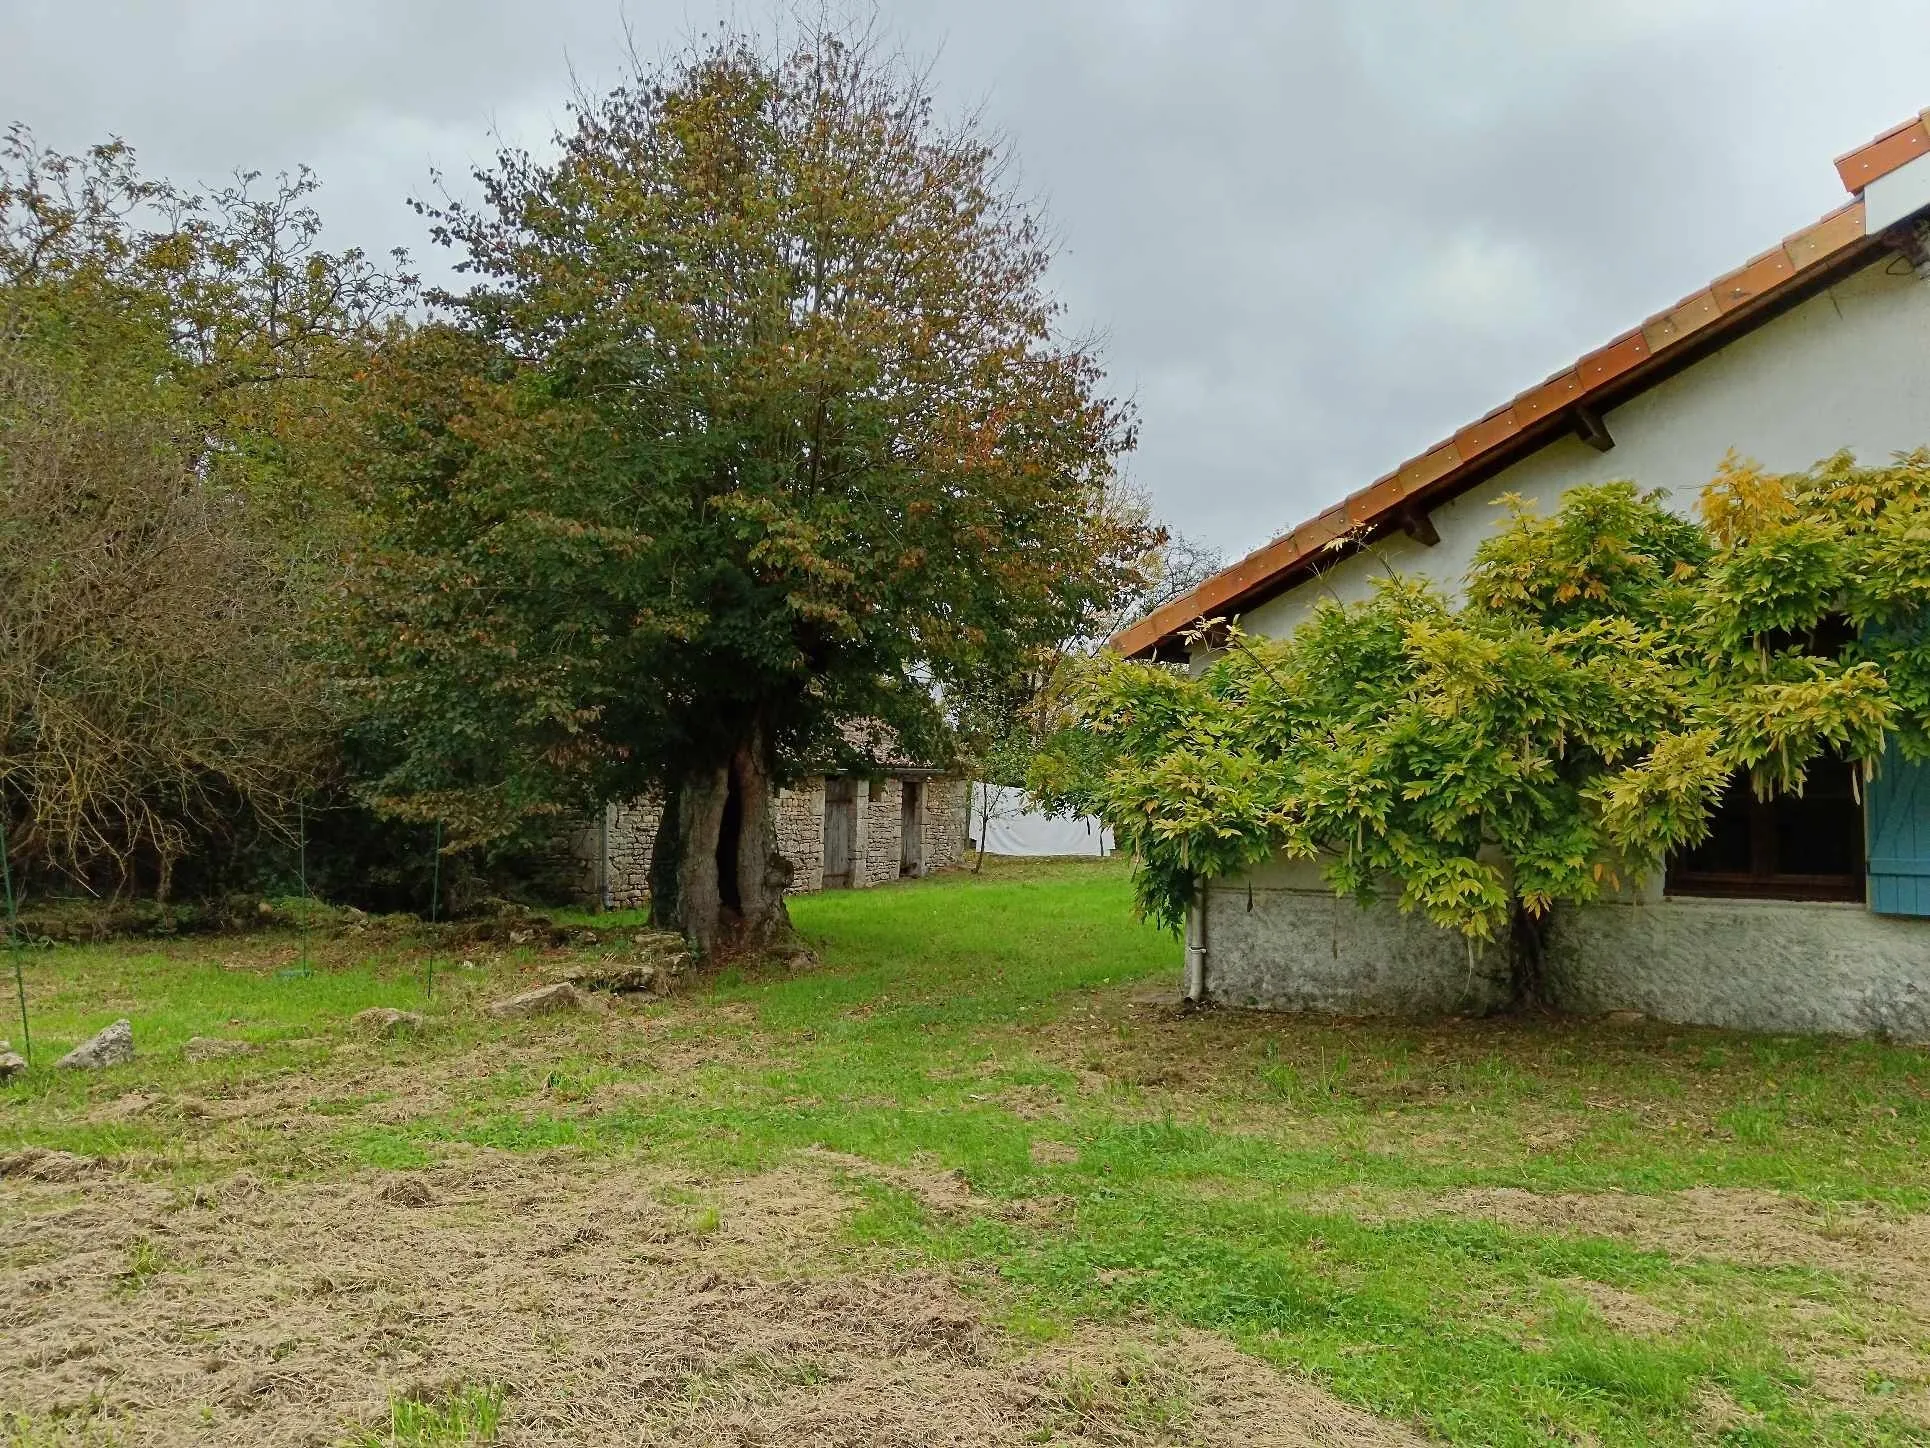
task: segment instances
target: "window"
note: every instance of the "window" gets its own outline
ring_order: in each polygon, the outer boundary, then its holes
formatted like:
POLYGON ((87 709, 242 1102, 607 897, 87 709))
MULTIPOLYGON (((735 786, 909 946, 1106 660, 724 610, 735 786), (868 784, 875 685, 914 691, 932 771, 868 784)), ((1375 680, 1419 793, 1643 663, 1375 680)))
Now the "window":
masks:
POLYGON ((1669 895, 1747 897, 1805 900, 1863 901, 1865 897, 1864 816, 1851 765, 1839 760, 1819 760, 1810 767, 1804 794, 1760 801, 1745 775, 1732 778, 1712 818, 1710 836, 1699 846, 1671 857, 1667 866, 1664 889, 1669 895))

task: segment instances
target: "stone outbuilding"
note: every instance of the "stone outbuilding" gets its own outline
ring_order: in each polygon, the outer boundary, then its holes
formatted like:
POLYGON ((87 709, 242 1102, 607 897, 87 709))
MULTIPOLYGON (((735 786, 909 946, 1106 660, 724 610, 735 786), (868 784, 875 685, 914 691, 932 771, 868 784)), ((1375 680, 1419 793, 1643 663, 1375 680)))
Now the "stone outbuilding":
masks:
MULTIPOLYGON (((1211 655, 1194 628, 1203 620, 1235 616, 1250 635, 1289 636, 1323 599, 1361 600, 1387 572, 1419 576, 1456 591, 1480 542, 1494 533, 1496 501, 1512 494, 1549 515, 1570 487, 1624 478, 1663 491, 1685 515, 1731 449, 1775 471, 1800 471, 1846 447, 1868 465, 1930 444, 1930 120, 1915 118, 1836 162, 1851 201, 1488 413, 1118 635, 1112 645, 1125 655, 1202 667, 1211 655)), ((1763 1030, 1930 1036, 1930 766, 1893 758, 1860 790, 1846 766, 1818 766, 1804 795, 1761 802, 1743 785, 1730 788, 1705 844, 1662 861, 1642 893, 1552 914, 1547 945, 1548 982, 1559 1004, 1580 1012, 1634 1010, 1672 1021, 1763 1030)), ((1466 940, 1383 902, 1366 909, 1337 897, 1314 866, 1280 859, 1240 877, 1208 880, 1188 920, 1187 995, 1236 1005, 1355 1014, 1422 1015, 1492 1009, 1507 996, 1506 947, 1471 952, 1466 940)))
MULTIPOLYGON (((778 792, 776 814, 779 851, 794 869, 789 893, 874 886, 903 878, 921 876, 959 864, 966 853, 970 781, 896 756, 901 752, 888 746, 875 773, 812 773, 778 792)), ((606 806, 602 819, 580 834, 577 850, 584 867, 584 894, 608 908, 636 908, 646 904, 652 852, 662 811, 661 802, 648 798, 606 806)))

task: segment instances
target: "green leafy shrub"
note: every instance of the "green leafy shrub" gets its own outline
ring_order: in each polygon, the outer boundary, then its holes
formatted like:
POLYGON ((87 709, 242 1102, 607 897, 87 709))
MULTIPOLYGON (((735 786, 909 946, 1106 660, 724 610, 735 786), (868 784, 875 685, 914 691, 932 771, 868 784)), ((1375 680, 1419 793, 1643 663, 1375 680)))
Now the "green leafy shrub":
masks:
POLYGON ((1248 638, 1233 621, 1211 621, 1198 637, 1222 645, 1199 673, 1101 656, 1068 689, 1063 728, 1034 769, 1034 788, 1060 806, 1101 814, 1136 858, 1139 906, 1156 921, 1177 926, 1204 878, 1237 874, 1276 856, 1320 861, 1338 892, 1364 899, 1391 891, 1401 907, 1482 940, 1541 918, 1556 901, 1587 902, 1639 879, 1673 850, 1699 843, 1727 780, 1742 771, 1763 797, 1802 792, 1809 767, 1825 756, 1853 761, 1867 780, 1893 745, 1908 760, 1930 759, 1930 453, 1917 452, 1884 467, 1861 467, 1845 452, 1804 473, 1775 476, 1731 458, 1704 492, 1696 520, 1680 518, 1628 481, 1578 487, 1546 518, 1512 498, 1502 531, 1479 549, 1458 605, 1426 581, 1389 576, 1364 603, 1324 603, 1289 639, 1248 638))

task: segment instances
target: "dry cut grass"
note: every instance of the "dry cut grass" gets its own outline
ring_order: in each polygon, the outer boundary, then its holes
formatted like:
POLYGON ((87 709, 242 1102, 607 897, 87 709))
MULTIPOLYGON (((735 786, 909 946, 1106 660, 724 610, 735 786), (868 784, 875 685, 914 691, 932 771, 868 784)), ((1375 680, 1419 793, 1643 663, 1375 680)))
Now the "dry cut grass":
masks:
MULTIPOLYGON (((72 1159, 12 1157, 6 1297, 14 1305, 4 1389, 9 1402, 33 1406, 55 1440, 139 1444, 317 1445, 395 1439, 394 1424, 414 1421, 395 1404, 459 1404, 481 1391, 501 1398, 496 1442, 591 1445, 1000 1445, 1009 1444, 1396 1445, 1420 1440, 1246 1357, 1210 1333, 1140 1325, 1087 1328, 1044 1347, 1002 1333, 957 1278, 927 1269, 861 1270, 844 1261, 839 1232, 854 1202, 832 1173, 870 1164, 819 1157, 729 1183, 574 1159, 476 1152, 432 1171, 359 1173, 347 1181, 271 1186, 244 1172, 195 1191, 134 1179, 72 1159)), ((890 1176, 941 1203, 959 1203, 955 1181, 898 1170, 890 1176)))

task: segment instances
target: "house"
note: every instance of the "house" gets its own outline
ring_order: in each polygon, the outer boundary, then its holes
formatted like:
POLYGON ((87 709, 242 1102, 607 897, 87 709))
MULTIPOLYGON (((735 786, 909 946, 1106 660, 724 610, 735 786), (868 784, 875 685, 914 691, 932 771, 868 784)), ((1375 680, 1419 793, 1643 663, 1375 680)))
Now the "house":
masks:
MULTIPOLYGON (((1836 169, 1852 200, 1478 419, 1117 635, 1112 646, 1130 657, 1202 663, 1186 632, 1202 619, 1236 616, 1249 634, 1287 635, 1325 598, 1359 599, 1389 567, 1454 590, 1499 515, 1491 504, 1512 492, 1549 513, 1572 485, 1623 478, 1666 491, 1685 514, 1730 448, 1775 470, 1800 470, 1844 447, 1872 463, 1930 443, 1930 121, 1919 116, 1839 159, 1836 169)), ((1682 1023, 1930 1038, 1930 770, 1893 759, 1862 798, 1849 777, 1814 781, 1805 797, 1758 804, 1742 789, 1721 810, 1711 844, 1663 864, 1639 896, 1556 912, 1549 924, 1547 970, 1559 1004, 1583 1012, 1630 1009, 1682 1023)), ((1242 878, 1208 881, 1188 924, 1188 995, 1238 1005, 1358 1014, 1429 1014, 1489 1010, 1506 998, 1506 946, 1471 952, 1466 940, 1386 904, 1364 908, 1335 897, 1314 866, 1280 861, 1242 878)))
MULTIPOLYGON (((871 886, 959 865, 965 852, 970 781, 911 760, 882 726, 846 726, 846 740, 860 753, 878 762, 874 773, 810 772, 778 792, 776 814, 779 851, 793 866, 790 893, 871 886)), ((646 798, 606 806, 601 819, 577 834, 574 849, 579 862, 580 894, 609 908, 638 908, 647 902, 651 858, 662 811, 660 800, 646 798)))

